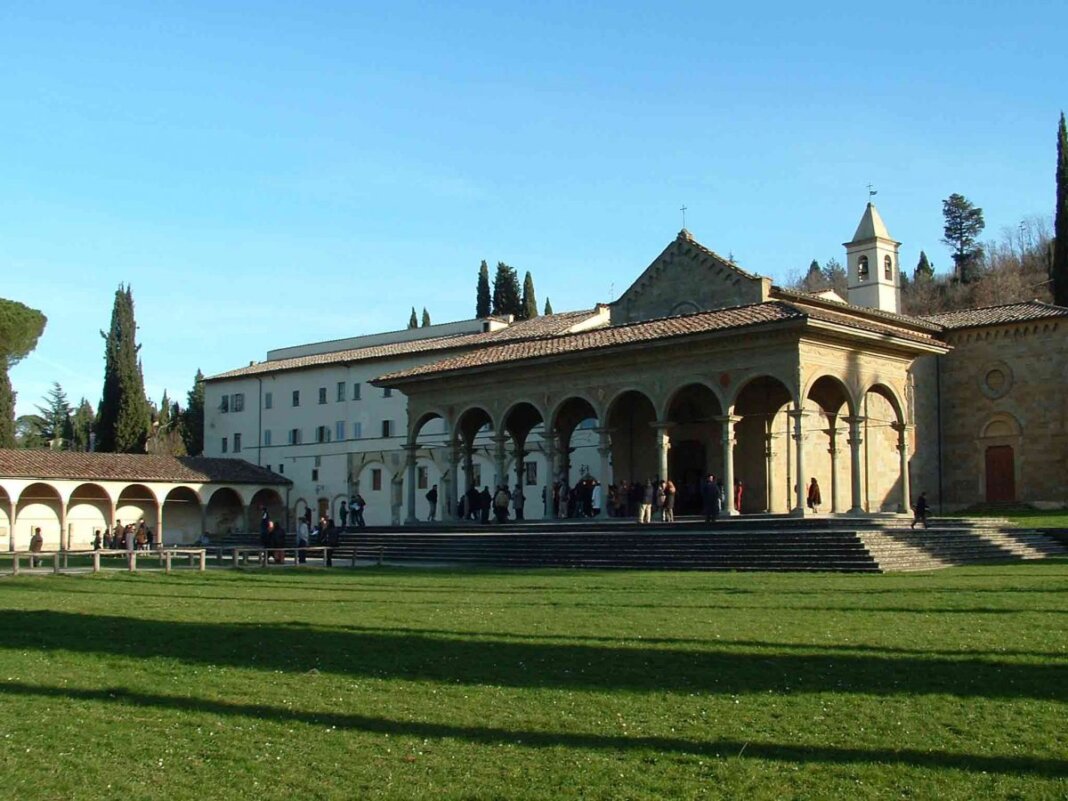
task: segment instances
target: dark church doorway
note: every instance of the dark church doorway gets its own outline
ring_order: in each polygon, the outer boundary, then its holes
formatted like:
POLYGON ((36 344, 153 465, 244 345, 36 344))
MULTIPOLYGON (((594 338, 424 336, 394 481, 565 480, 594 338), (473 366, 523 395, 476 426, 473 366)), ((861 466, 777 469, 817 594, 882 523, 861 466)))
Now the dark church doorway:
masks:
POLYGON ((985 451, 986 502, 1010 502, 1015 500, 1014 452, 1012 446, 1008 445, 989 446, 985 451))
POLYGON ((706 450, 704 444, 695 440, 685 440, 672 443, 669 453, 669 474, 676 485, 677 492, 675 509, 677 514, 698 514, 702 509, 701 493, 701 483, 706 471, 706 450))

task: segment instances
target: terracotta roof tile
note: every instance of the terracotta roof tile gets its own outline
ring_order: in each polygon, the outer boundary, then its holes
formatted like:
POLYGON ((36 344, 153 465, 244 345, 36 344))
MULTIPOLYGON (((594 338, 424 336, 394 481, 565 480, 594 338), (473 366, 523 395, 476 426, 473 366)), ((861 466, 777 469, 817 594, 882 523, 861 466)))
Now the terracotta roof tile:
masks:
POLYGON ((178 457, 144 454, 123 454, 17 449, 0 449, 0 476, 48 479, 70 479, 179 482, 283 485, 293 483, 284 477, 269 470, 238 459, 199 457, 178 457))
POLYGON ((572 327, 594 315, 597 310, 582 310, 543 316, 514 323, 506 328, 495 331, 466 334, 378 345, 319 354, 266 361, 210 376, 205 380, 213 381, 267 374, 284 371, 342 364, 415 354, 466 348, 484 347, 500 342, 556 335, 564 333, 572 327))
POLYGON ((777 301, 763 303, 600 328, 591 331, 506 344, 461 354, 435 362, 379 376, 373 382, 385 384, 404 379, 434 375, 452 371, 587 351, 745 327, 811 319, 923 342, 935 341, 931 336, 845 313, 830 311, 777 301))
POLYGON ((1068 317, 1068 308, 1034 300, 1026 302, 963 310, 928 316, 924 318, 951 330, 974 327, 1032 321, 1042 319, 1068 317))

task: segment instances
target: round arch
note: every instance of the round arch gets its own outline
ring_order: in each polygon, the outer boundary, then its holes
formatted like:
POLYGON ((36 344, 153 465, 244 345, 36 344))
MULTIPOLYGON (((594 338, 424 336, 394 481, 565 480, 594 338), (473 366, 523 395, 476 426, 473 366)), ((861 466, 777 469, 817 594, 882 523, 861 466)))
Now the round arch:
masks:
POLYGON ((1010 413, 1002 411, 991 415, 981 424, 976 442, 979 451, 978 460, 980 466, 979 487, 979 497, 988 503, 1007 503, 1017 500, 1017 489, 1020 485, 1021 451, 1023 447, 1022 427, 1016 417, 1010 413))
POLYGON ((115 514, 116 522, 121 521, 124 525, 132 523, 136 525, 143 519, 147 529, 159 532, 159 504, 158 499, 151 487, 145 484, 135 483, 124 486, 118 496, 115 506, 115 514))
POLYGON ((233 534, 246 533, 245 507, 242 497, 233 487, 223 486, 216 489, 209 495, 205 508, 205 528, 209 533, 218 537, 233 534))
POLYGON ((430 423, 436 420, 442 421, 447 437, 449 432, 448 417, 442 410, 436 409, 432 409, 424 412, 412 421, 409 433, 408 441, 411 443, 417 442, 424 428, 430 423))
POLYGON ((47 550, 60 548, 62 544, 62 531, 63 505, 59 491, 50 484, 43 482, 36 482, 25 487, 20 494, 16 505, 15 528, 12 535, 17 549, 27 549, 35 528, 40 528, 43 539, 43 548, 47 550))
POLYGON ((869 386, 865 391, 865 395, 875 395, 881 397, 889 404, 893 411, 896 418, 895 422, 902 425, 905 421, 904 405, 898 393, 888 384, 881 382, 876 382, 869 386))
POLYGON ((492 431, 496 428, 492 415, 484 406, 476 405, 465 409, 457 416, 453 436, 468 444, 473 443, 476 436, 487 428, 492 431))
POLYGON ((619 480, 643 482, 659 477, 660 470, 656 428, 654 424, 658 422, 655 402, 643 391, 636 388, 628 388, 617 393, 606 406, 605 424, 611 430, 613 474, 619 480))
POLYGON ((543 409, 536 403, 530 400, 522 399, 511 404, 502 415, 502 429, 515 439, 523 441, 528 437, 533 429, 540 425, 544 426, 547 419, 543 409))
POLYGON ((0 550, 11 550, 13 543, 11 525, 12 521, 11 516, 12 507, 11 502, 11 497, 6 488, 0 485, 0 550))
POLYGON ((702 508, 701 491, 703 479, 710 473, 722 476, 723 468, 722 423, 723 407, 721 397, 714 387, 702 380, 692 380, 674 387, 666 399, 661 416, 662 420, 669 424, 670 448, 668 455, 668 475, 676 486, 675 510, 679 514, 697 514, 702 508))
MULTIPOLYGON (((734 427, 734 480, 741 483, 741 513, 784 513, 796 507, 796 454, 788 410, 796 401, 791 384, 774 374, 762 373, 748 376, 736 389, 730 408, 736 419, 734 427)), ((738 488, 730 488, 737 500, 738 488)))
POLYGON ((199 494, 193 488, 186 486, 178 486, 169 490, 163 498, 163 522, 161 536, 164 545, 194 543, 203 533, 203 525, 202 506, 199 494))
POLYGON ((247 528, 248 532, 260 533, 260 522, 264 510, 266 510, 268 517, 288 530, 290 522, 287 518, 285 503, 280 493, 272 488, 264 487, 257 490, 253 495, 248 505, 248 518, 247 528))
POLYGON ((78 485, 70 495, 67 505, 66 522, 71 548, 82 548, 91 547, 97 530, 103 538, 104 531, 111 526, 112 504, 110 496, 102 486, 91 482, 78 485))
POLYGON ((827 374, 820 374, 812 377, 805 389, 804 395, 805 399, 814 402, 824 413, 840 415, 844 406, 846 415, 854 415, 857 407, 857 402, 847 384, 838 377, 827 374))

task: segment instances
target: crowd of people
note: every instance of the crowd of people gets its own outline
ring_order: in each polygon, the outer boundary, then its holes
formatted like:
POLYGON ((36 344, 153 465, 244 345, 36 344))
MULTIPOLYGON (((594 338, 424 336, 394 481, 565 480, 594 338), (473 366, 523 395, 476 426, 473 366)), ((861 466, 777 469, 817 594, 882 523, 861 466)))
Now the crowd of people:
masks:
POLYGON ((94 550, 150 550, 156 547, 156 539, 153 530, 147 526, 143 518, 135 524, 131 523, 124 525, 117 520, 113 528, 98 529, 94 530, 93 546, 94 550))

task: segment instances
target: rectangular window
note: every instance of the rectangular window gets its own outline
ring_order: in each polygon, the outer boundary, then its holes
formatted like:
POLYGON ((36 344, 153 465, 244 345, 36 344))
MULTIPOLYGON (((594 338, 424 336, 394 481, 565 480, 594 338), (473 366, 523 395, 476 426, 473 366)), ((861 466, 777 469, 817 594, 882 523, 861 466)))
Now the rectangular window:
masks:
POLYGON ((224 436, 221 440, 221 453, 228 453, 228 438, 224 436))
POLYGON ((240 433, 235 433, 233 436, 233 452, 237 453, 241 452, 242 442, 242 438, 240 433))
POLYGON ((477 487, 482 484, 481 469, 481 465, 476 463, 472 465, 472 484, 477 487))
POLYGON ((319 390, 318 400, 319 404, 327 404, 327 387, 320 387, 319 390))
POLYGON ((293 445, 297 445, 301 444, 302 437, 301 436, 301 431, 298 427, 293 429, 290 429, 288 439, 288 444, 293 445))
POLYGON ((428 468, 424 466, 417 467, 417 488, 421 490, 428 489, 428 468))
POLYGON ((270 429, 266 429, 263 433, 264 443, 265 446, 270 446, 272 443, 272 433, 270 429))
POLYGON ((264 396, 264 409, 273 409, 273 396, 271 392, 266 392, 264 396))
POLYGON ((284 475, 284 464, 279 464, 278 471, 278 473, 284 475))
POLYGON ((295 389, 292 393, 292 407, 300 407, 300 391, 295 389))
POLYGON ((382 437, 387 438, 392 437, 394 432, 393 421, 391 420, 382 420, 382 437))
POLYGON ((335 438, 337 441, 341 441, 345 440, 345 421, 336 421, 335 430, 335 438))
POLYGON ((372 469, 371 473, 372 483, 372 491, 381 491, 382 487, 382 473, 380 469, 372 469))
POLYGON ((223 395, 220 400, 220 404, 219 408, 221 413, 229 413, 229 402, 230 400, 229 395, 223 395))
POLYGON ((352 435, 353 439, 362 439, 362 422, 353 422, 352 435))
POLYGON ((353 386, 353 394, 352 399, 355 401, 359 401, 361 398, 361 384, 357 382, 353 386))
POLYGON ((318 426, 316 429, 316 442, 321 443, 330 442, 330 429, 326 426, 318 426))
POLYGON ((383 397, 387 398, 392 397, 392 388, 383 388, 383 397))
POLYGON ((317 482, 319 478, 319 470, 314 468, 313 467, 311 474, 311 480, 317 482))
POLYGON ((524 464, 524 482, 526 486, 536 486, 538 482, 537 475, 537 462, 533 461, 526 461, 524 464))
POLYGON ((242 412, 244 408, 244 393, 234 393, 232 400, 232 410, 235 412, 242 412))
POLYGON ((337 382, 337 396, 336 400, 339 402, 344 402, 346 399, 346 382, 337 382))

